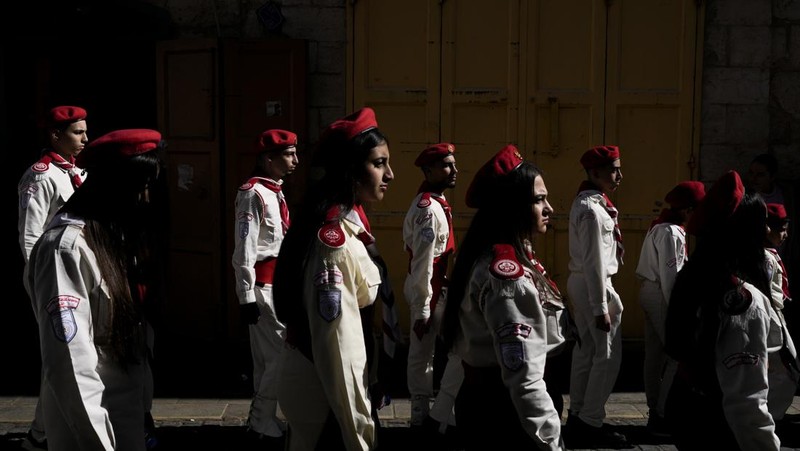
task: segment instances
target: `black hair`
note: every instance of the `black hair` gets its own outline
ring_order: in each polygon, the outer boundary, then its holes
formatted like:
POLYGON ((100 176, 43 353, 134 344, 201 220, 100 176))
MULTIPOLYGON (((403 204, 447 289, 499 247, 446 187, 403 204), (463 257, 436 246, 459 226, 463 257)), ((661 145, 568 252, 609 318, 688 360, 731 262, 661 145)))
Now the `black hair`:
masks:
POLYGON ((442 327, 442 333, 448 350, 454 342, 459 328, 459 311, 470 280, 474 263, 496 244, 508 244, 514 247, 517 258, 528 267, 532 268, 532 263, 527 257, 525 250, 526 243, 533 243, 533 219, 530 207, 534 200, 532 187, 536 177, 541 176, 543 172, 532 163, 525 161, 516 168, 507 174, 499 178, 488 188, 491 192, 482 194, 478 209, 473 218, 464 239, 460 244, 448 290, 448 297, 442 327))
MULTIPOLYGON (((94 251, 101 274, 108 287, 111 300, 109 344, 115 358, 123 365, 139 362, 144 344, 141 329, 143 302, 139 297, 139 285, 148 283, 140 277, 149 271, 142 269, 153 263, 148 245, 152 242, 150 238, 153 224, 150 220, 150 208, 139 200, 144 190, 154 183, 160 171, 161 161, 156 150, 130 157, 117 157, 104 160, 104 164, 95 166, 89 172, 85 181, 60 210, 85 220, 84 235, 89 247, 94 251)), ((102 345, 102 337, 98 337, 98 345, 102 345)))

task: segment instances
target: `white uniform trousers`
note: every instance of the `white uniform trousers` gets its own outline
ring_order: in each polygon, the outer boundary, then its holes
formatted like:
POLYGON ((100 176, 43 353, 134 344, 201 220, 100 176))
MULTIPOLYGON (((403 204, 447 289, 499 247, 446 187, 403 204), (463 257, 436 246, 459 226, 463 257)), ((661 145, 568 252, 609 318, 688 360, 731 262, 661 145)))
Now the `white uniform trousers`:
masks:
POLYGON ((249 427, 256 432, 267 436, 278 437, 282 436, 285 428, 282 421, 276 417, 278 403, 277 390, 277 383, 280 372, 280 355, 284 347, 285 326, 277 320, 272 299, 272 284, 255 288, 256 300, 261 314, 257 323, 249 326, 249 331, 253 368, 254 395, 250 408, 248 422, 249 427))
POLYGON ((576 314, 575 320, 581 343, 573 349, 570 386, 570 410, 586 423, 595 427, 601 427, 606 414, 605 405, 616 381, 621 362, 621 322, 623 307, 619 296, 611 284, 610 277, 606 281, 606 297, 611 325, 609 333, 595 328, 595 317, 589 304, 586 283, 581 273, 571 273, 568 279, 568 291, 571 295, 576 314))
POLYGON ((667 356, 664 349, 665 337, 665 326, 668 304, 663 298, 663 292, 659 284, 648 280, 643 280, 640 288, 639 299, 640 304, 645 314, 644 366, 643 370, 645 394, 649 410, 656 413, 663 418, 666 399, 675 374, 677 370, 677 362, 667 356))
MULTIPOLYGON (((455 399, 464 377, 463 368, 460 357, 453 353, 448 353, 448 360, 440 382, 439 391, 432 408, 428 409, 428 400, 433 394, 434 353, 436 340, 441 324, 446 303, 443 297, 439 301, 430 320, 428 331, 420 341, 413 330, 413 322, 411 326, 407 368, 407 380, 412 403, 423 402, 422 410, 418 413, 422 418, 412 418, 412 422, 421 422, 428 414, 443 425, 455 425, 455 399)), ((412 410, 412 417, 416 416, 412 410)))

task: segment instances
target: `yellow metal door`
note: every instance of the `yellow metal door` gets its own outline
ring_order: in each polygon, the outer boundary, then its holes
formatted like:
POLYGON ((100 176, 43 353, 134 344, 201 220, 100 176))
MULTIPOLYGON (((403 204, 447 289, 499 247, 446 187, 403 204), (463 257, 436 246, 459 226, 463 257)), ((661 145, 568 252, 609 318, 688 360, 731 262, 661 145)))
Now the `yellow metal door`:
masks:
MULTIPOLYGON (((694 0, 501 0, 489 3, 470 0, 392 2, 359 0, 350 9, 352 85, 348 86, 353 108, 369 104, 377 109, 381 128, 390 132, 396 181, 386 201, 372 215, 398 218, 384 223, 377 234, 396 251, 401 233, 401 218, 421 179, 412 159, 428 142, 449 141, 456 143, 460 185, 449 194, 456 218, 457 238, 463 233, 473 212, 465 207, 462 197, 477 167, 506 143, 516 143, 524 155, 542 167, 556 213, 552 231, 536 247, 560 286, 566 287, 568 257, 567 218, 572 200, 585 174, 579 164, 579 156, 593 144, 620 144, 625 179, 615 200, 621 211, 627 253, 626 264, 614 281, 627 309, 622 331, 628 339, 643 336, 643 316, 637 302, 638 284, 634 274, 644 232, 658 209, 656 204, 675 183, 692 175, 690 163, 697 147, 699 61, 702 44, 702 10, 694 0)), ((401 286, 405 272, 405 255, 391 253, 387 255, 395 286, 401 286)))

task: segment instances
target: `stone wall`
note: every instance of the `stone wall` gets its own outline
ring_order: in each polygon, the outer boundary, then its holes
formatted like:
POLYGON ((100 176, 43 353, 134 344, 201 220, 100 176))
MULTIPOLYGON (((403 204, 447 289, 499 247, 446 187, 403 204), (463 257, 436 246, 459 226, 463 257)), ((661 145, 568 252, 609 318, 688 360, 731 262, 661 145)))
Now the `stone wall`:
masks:
POLYGON ((702 90, 702 112, 700 156, 700 178, 705 181, 712 181, 727 169, 736 169, 745 175, 751 159, 760 153, 767 152, 774 154, 780 163, 778 178, 786 185, 796 184, 800 178, 800 0, 708 0, 706 6, 705 37, 702 90))

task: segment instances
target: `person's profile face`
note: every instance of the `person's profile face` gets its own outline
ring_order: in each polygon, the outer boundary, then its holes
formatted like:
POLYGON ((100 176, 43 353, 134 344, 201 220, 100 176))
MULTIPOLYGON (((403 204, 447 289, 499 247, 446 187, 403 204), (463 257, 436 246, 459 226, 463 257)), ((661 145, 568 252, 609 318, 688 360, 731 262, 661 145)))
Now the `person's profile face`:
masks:
POLYGON ((80 120, 70 124, 63 130, 54 130, 51 136, 51 142, 54 150, 61 155, 68 157, 73 157, 78 155, 85 147, 88 142, 87 125, 85 120, 80 120))
POLYGON ((435 162, 427 167, 425 173, 426 181, 431 185, 438 188, 455 188, 458 171, 456 167, 456 161, 454 155, 448 155, 447 157, 435 162))
POLYGON ((272 179, 277 180, 281 179, 287 175, 293 173, 299 163, 296 147, 291 145, 276 155, 266 156, 266 171, 272 179))
POLYGON ((779 248, 788 237, 788 222, 778 227, 773 228, 768 226, 767 239, 768 243, 775 248, 779 248))
POLYGON ((393 172, 389 164, 389 159, 390 155, 388 146, 385 142, 371 149, 363 163, 363 175, 357 183, 356 190, 356 201, 360 204, 372 202, 381 201, 384 196, 389 184, 394 178, 393 172))
POLYGON ((550 218, 553 212, 553 208, 549 203, 547 199, 548 192, 542 177, 539 174, 534 180, 532 188, 532 207, 531 205, 534 232, 542 234, 546 233, 550 218))
POLYGON ((623 177, 621 170, 621 160, 618 159, 609 164, 598 168, 591 169, 594 181, 603 192, 607 194, 613 193, 619 186, 623 177))
POLYGON ((749 180, 753 189, 760 193, 768 193, 772 191, 773 179, 766 166, 757 162, 755 162, 750 165, 748 173, 749 180))

